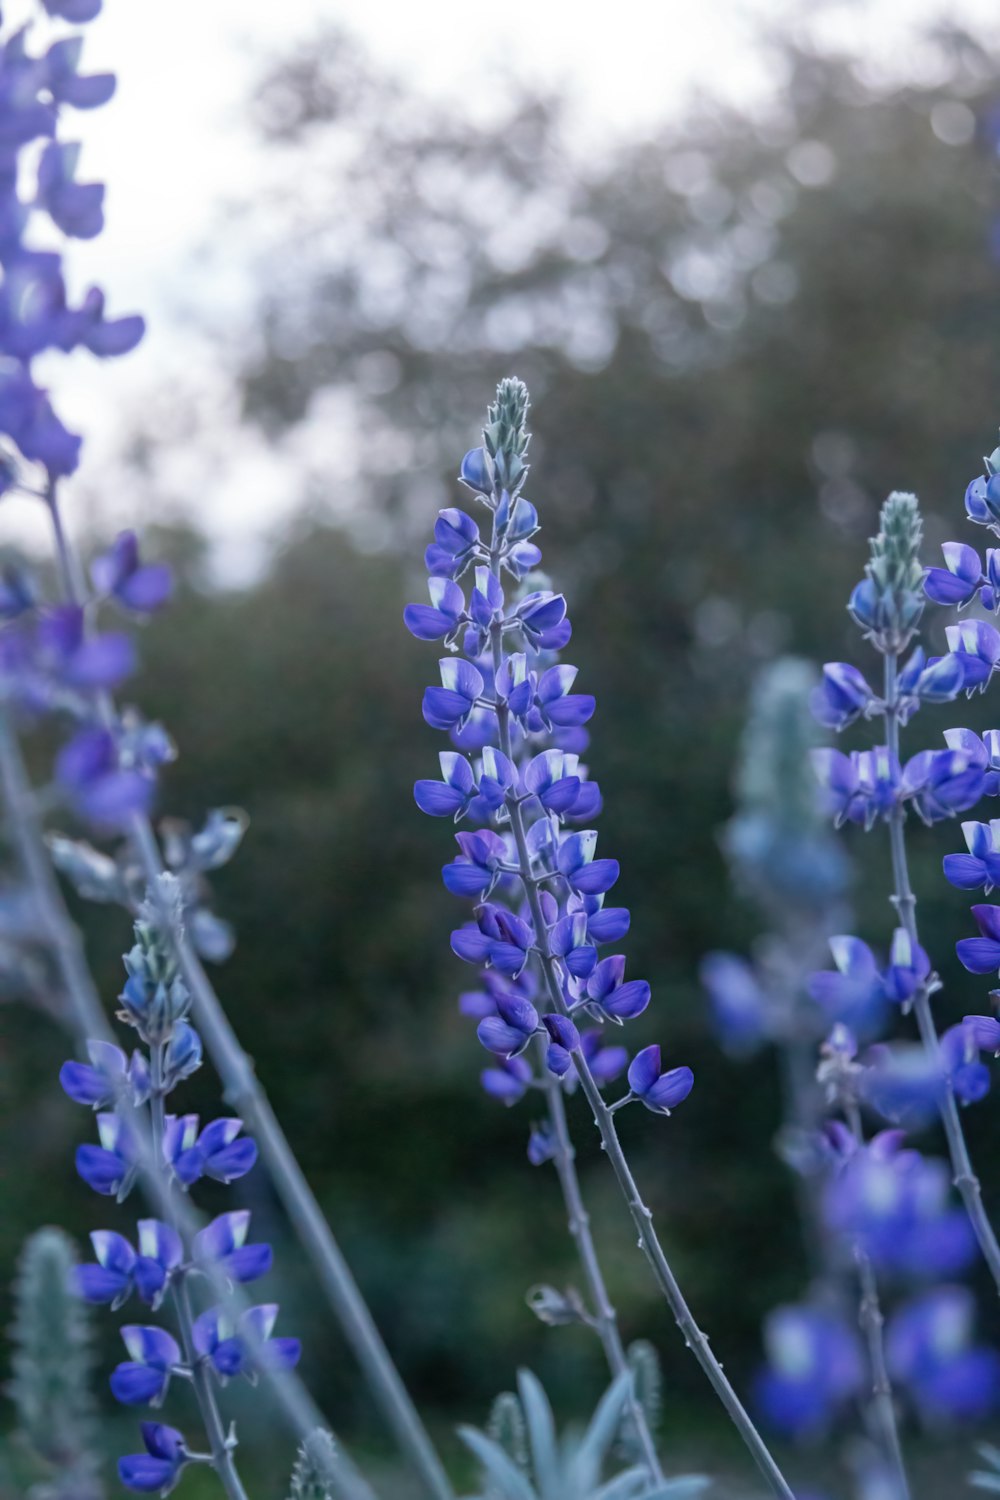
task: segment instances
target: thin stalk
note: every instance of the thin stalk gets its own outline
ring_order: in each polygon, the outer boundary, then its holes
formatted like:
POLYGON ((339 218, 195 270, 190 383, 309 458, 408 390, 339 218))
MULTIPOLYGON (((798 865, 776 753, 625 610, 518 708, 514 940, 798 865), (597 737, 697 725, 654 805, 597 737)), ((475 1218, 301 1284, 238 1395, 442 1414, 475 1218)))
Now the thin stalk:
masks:
MULTIPOLYGON (((710 1347, 685 1300, 652 1223, 652 1213, 644 1203, 620 1143, 612 1113, 606 1103, 580 1049, 572 1051, 572 1061, 601 1138, 602 1143, 638 1234, 638 1243, 684 1337, 772 1490, 784 1500, 794 1500, 794 1495, 710 1347)), ((538 882, 533 877, 521 802, 511 793, 505 798, 517 851, 519 871, 531 914, 545 982, 554 1011, 569 1015, 555 956, 550 951, 547 926, 541 904, 538 882)), ((510 740, 509 709, 499 697, 496 704, 501 747, 509 757, 510 740)), ((495 623, 491 628, 494 665, 499 667, 502 657, 502 627, 495 623)), ((495 536, 491 553, 491 568, 498 554, 495 536)))
MULTIPOLYGON (((980 1182, 973 1169, 953 1089, 945 1083, 940 1095, 940 1112, 952 1167, 954 1184, 963 1201, 978 1242, 996 1286, 1000 1293, 1000 1245, 984 1209, 980 1182)), ((905 811, 896 803, 888 819, 894 889, 890 899, 913 945, 919 945, 915 898, 910 880, 904 830, 905 811)), ((899 762, 899 727, 897 680, 898 658, 896 652, 886 652, 884 666, 884 689, 887 746, 891 762, 899 762)), ((944 1075, 939 1039, 927 987, 921 985, 914 994, 913 1009, 923 1046, 939 1074, 944 1075)))
MULTIPOLYGON (((193 1386, 203 1420, 211 1454, 211 1464, 230 1500, 247 1500, 246 1492, 239 1477, 232 1449, 227 1441, 210 1374, 205 1361, 197 1354, 193 1334, 193 1320, 187 1283, 183 1275, 170 1286, 179 1327, 184 1355, 191 1372, 193 1386)), ((161 1160, 165 1119, 162 1045, 154 1045, 150 1050, 151 1132, 154 1158, 161 1160)), ((181 1234, 174 1205, 175 1196, 168 1181, 168 1191, 172 1207, 167 1221, 181 1234)))
MULTIPOLYGON (((32 889, 46 944, 54 957, 69 1008, 69 1026, 76 1038, 80 1057, 86 1057, 86 1041, 94 1039, 117 1044, 88 965, 80 933, 68 911, 48 855, 34 797, 17 740, 4 709, 0 705, 0 788, 7 811, 11 837, 32 889)), ((189 1241, 204 1224, 188 1201, 172 1203, 142 1122, 138 1117, 132 1122, 139 1153, 140 1179, 154 1209, 165 1217, 173 1210, 189 1241)), ((264 1372, 276 1401, 293 1431, 302 1440, 327 1422, 296 1374, 268 1371, 264 1372)), ((375 1500, 371 1488, 338 1444, 335 1450, 336 1479, 348 1500, 375 1500)), ((206 1268, 220 1302, 242 1311, 248 1304, 214 1265, 206 1268)))
MULTIPOLYGON (((618 1325, 616 1310, 608 1293, 581 1188, 575 1162, 575 1151, 568 1122, 562 1083, 545 1068, 544 1061, 541 1069, 554 1147, 553 1160, 567 1213, 568 1229, 575 1246, 591 1298, 593 1325, 600 1341, 612 1376, 616 1378, 630 1369, 618 1325)), ((645 1411, 634 1390, 630 1388, 627 1409, 642 1451, 643 1459, 653 1481, 662 1481, 663 1474, 645 1411)), ((512 751, 509 714, 505 705, 497 705, 501 751, 512 761, 512 751)), ((494 670, 498 671, 502 663, 502 630, 496 625, 491 628, 491 645, 494 670)), ((489 564, 494 574, 499 572, 499 554, 495 534, 489 564)))
MULTIPOLYGON (((224 1097, 252 1128, 275 1190, 310 1261, 320 1287, 338 1319, 387 1424, 432 1500, 454 1500, 454 1492, 438 1455, 386 1347, 328 1223, 200 961, 184 934, 169 924, 182 973, 191 992, 194 1018, 223 1086, 224 1097)), ((47 495, 63 589, 69 601, 82 606, 86 601, 86 591, 77 554, 63 524, 54 483, 47 495)), ((154 885, 165 869, 149 817, 134 813, 129 828, 147 880, 154 885)), ((117 725, 117 712, 109 692, 94 695, 102 718, 109 729, 117 725)))
MULTIPOLYGON (((875 1272, 870 1259, 860 1243, 855 1243, 853 1250, 861 1291, 859 1310, 859 1323, 866 1340, 873 1383, 871 1409, 872 1427, 894 1475, 897 1488, 897 1500, 909 1500, 910 1490, 897 1423, 894 1397, 886 1360, 884 1341, 884 1321, 875 1272)), ((865 1142, 860 1111, 855 1103, 849 1103, 844 1107, 848 1124, 860 1146, 865 1142)))

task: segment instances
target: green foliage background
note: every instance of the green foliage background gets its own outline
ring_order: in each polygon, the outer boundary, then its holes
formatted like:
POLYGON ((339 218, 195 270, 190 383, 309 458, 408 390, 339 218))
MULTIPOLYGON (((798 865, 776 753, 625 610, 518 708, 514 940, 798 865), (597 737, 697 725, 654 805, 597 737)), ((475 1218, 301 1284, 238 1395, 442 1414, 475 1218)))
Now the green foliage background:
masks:
MULTIPOLYGON (((599 696, 590 762, 606 793, 601 846, 622 859, 621 899, 634 910, 629 965, 652 981, 655 1003, 631 1036, 695 1067, 697 1089, 669 1124, 628 1112, 622 1131, 683 1283, 730 1371, 745 1385, 757 1360, 761 1314, 805 1287, 791 1183, 770 1150, 780 1108, 771 1058, 735 1065, 716 1048, 695 974, 706 949, 749 945, 755 918, 731 893, 715 835, 731 811, 730 778, 750 680, 763 661, 788 648, 820 660, 862 652, 843 610, 885 491, 912 487, 925 504, 929 550, 963 530, 961 496, 1000 418, 999 266, 994 253, 1000 181, 989 129, 996 62, 965 34, 938 35, 934 85, 888 85, 858 63, 783 43, 781 101, 762 119, 707 108, 656 136, 581 162, 560 100, 519 96, 491 128, 453 118, 382 78, 338 35, 320 36, 274 69, 253 103, 262 151, 286 170, 281 188, 244 217, 263 236, 255 317, 231 347, 245 418, 279 439, 331 388, 350 399, 361 465, 342 526, 325 523, 314 476, 299 476, 304 508, 257 583, 236 592, 210 588, 203 542, 192 531, 162 529, 155 542, 178 561, 184 585, 177 606, 143 635, 139 703, 171 728, 183 755, 166 779, 164 812, 197 820, 206 806, 236 802, 251 813, 251 831, 235 864, 217 879, 218 906, 240 933, 219 989, 409 1382, 436 1426, 480 1419, 520 1363, 538 1371, 562 1411, 586 1411, 605 1378, 587 1331, 541 1329, 523 1303, 528 1285, 575 1275, 554 1179, 524 1159, 530 1108, 503 1111, 478 1092, 481 1051, 454 1003, 468 977, 446 942, 460 912, 436 881, 451 831, 417 814, 409 788, 435 768, 438 738, 420 722, 419 701, 437 655, 405 635, 401 605, 422 595, 420 549, 499 376, 519 373, 535 394, 532 495, 542 514, 545 564, 569 596, 582 685, 599 696), (976 116, 973 139, 949 145, 967 117, 976 116)), ((98 1220, 71 1167, 82 1122, 52 1086, 63 1043, 49 1022, 13 1005, 0 1011, 0 1269, 5 1280, 26 1230, 55 1219, 82 1235, 98 1220)), ((698 1463, 722 1444, 699 1374, 651 1290, 581 1108, 575 1109, 581 1169, 627 1335, 653 1338, 664 1357, 666 1433, 698 1463)), ((293 1247, 281 1246, 280 1300, 306 1341, 306 1370, 338 1431, 378 1454, 384 1446, 354 1368, 293 1247)), ((968 918, 937 872, 957 829, 914 835, 928 943, 948 982, 940 1007, 946 1020, 983 1005, 983 991, 948 958, 968 918)), ((890 928, 884 853, 875 834, 864 845, 856 898, 860 933, 883 944, 890 928)), ((127 933, 119 913, 87 911, 87 929, 110 1006, 127 933)), ((990 1208, 1000 1211, 997 1110, 988 1103, 967 1117, 990 1208)), ((912 747, 954 722, 994 723, 990 702, 922 715, 912 747)), ((136 434, 137 481, 166 501, 155 459, 162 432, 136 434)), ((262 1172, 246 1188, 261 1233, 285 1234, 262 1172)), ((986 1299, 983 1330, 1000 1334, 986 1299)))

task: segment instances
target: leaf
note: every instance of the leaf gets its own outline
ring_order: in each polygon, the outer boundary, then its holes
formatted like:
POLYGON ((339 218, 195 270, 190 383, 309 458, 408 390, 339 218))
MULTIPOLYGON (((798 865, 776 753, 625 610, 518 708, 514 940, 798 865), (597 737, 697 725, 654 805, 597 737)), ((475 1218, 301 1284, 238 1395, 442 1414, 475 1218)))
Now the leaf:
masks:
POLYGON ((572 1473, 581 1494, 586 1494, 598 1482, 605 1455, 621 1425, 622 1412, 632 1389, 632 1377, 630 1372, 623 1372, 616 1379, 602 1398, 574 1458, 572 1473))
POLYGON ((559 1479, 559 1458, 552 1410, 540 1381, 529 1371, 523 1370, 518 1373, 518 1387, 528 1429, 534 1480, 541 1500, 560 1500, 556 1489, 559 1479))
POLYGON ((458 1428, 459 1435, 480 1461, 491 1484, 497 1487, 503 1500, 538 1500, 529 1482, 499 1445, 493 1442, 477 1429, 467 1426, 458 1428))

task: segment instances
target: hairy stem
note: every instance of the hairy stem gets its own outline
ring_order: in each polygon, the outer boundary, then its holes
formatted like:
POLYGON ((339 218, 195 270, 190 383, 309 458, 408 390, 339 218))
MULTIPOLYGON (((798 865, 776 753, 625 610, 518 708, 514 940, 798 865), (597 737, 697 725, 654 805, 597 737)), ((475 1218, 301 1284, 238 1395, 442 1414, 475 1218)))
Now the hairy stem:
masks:
MULTIPOLYGON (((910 1490, 897 1423, 894 1397, 886 1360, 884 1341, 884 1321, 875 1272, 870 1259, 860 1243, 855 1243, 853 1250, 861 1291, 859 1310, 859 1323, 866 1340, 872 1377, 871 1426, 894 1476, 897 1490, 897 1500, 909 1500, 910 1490)), ((852 1103, 845 1108, 848 1124, 860 1147, 864 1141, 862 1121, 857 1105, 852 1103)))
MULTIPOLYGON (((171 1283, 171 1293, 177 1317, 185 1359, 192 1370, 192 1382, 209 1442, 211 1464, 230 1500, 248 1500, 236 1467, 234 1454, 227 1441, 210 1374, 205 1361, 199 1357, 194 1344, 192 1314, 188 1287, 183 1276, 171 1283)), ((164 1128, 165 1094, 163 1078, 163 1045, 155 1045, 150 1049, 151 1121, 151 1134, 154 1157, 161 1161, 164 1128)), ((167 1188, 171 1209, 167 1220, 181 1233, 174 1204, 175 1196, 171 1183, 168 1179, 167 1188)))
MULTIPOLYGON (((973 1169, 954 1093, 945 1080, 940 1099, 940 1112, 952 1167, 954 1184, 961 1196, 980 1247, 996 1286, 1000 1293, 1000 1245, 984 1209, 980 1182, 973 1169)), ((896 803, 888 819, 894 890, 891 899, 901 923, 915 946, 919 944, 915 897, 911 886, 905 840, 905 811, 896 803)), ((898 656, 895 652, 886 652, 884 668, 884 688, 887 749, 892 762, 897 762, 899 755, 899 709, 897 683, 898 656)), ((938 1073, 944 1077, 939 1038, 927 987, 921 985, 914 994, 913 1009, 922 1042, 938 1073)))
MULTIPOLYGON (((322 1291, 338 1319, 385 1420, 433 1500, 454 1500, 454 1492, 438 1455, 393 1362, 328 1223, 198 957, 185 935, 171 921, 169 927, 182 973, 191 992, 194 1018, 223 1086, 225 1098, 252 1129, 275 1190, 310 1261, 322 1291)), ((66 597, 78 606, 86 603, 86 590, 77 554, 63 524, 55 484, 47 493, 61 579, 66 597)), ((154 831, 148 816, 133 814, 130 831, 147 880, 154 885, 165 870, 154 831)), ((99 713, 109 729, 117 726, 117 711, 109 692, 95 694, 99 713)))

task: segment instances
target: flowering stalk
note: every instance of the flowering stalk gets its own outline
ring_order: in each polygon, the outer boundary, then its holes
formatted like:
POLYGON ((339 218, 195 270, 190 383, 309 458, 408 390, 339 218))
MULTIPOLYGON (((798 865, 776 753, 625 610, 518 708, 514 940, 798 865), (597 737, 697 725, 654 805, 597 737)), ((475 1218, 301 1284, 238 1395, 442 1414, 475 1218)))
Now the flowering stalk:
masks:
MULTIPOLYGON (((441 661, 442 686, 425 692, 423 714, 430 726, 450 732, 458 753, 442 753, 443 782, 418 782, 417 805, 434 816, 465 816, 486 828, 457 835, 460 857, 442 871, 450 891, 477 899, 476 924, 453 933, 452 946, 459 957, 485 966, 486 994, 467 997, 469 1013, 479 1016, 478 1038, 500 1061, 483 1075, 486 1089, 511 1103, 536 1080, 523 1054, 536 1035, 545 1043, 545 1070, 562 1080, 572 1073, 583 1090, 653 1275, 696 1357, 775 1493, 790 1500, 793 1494, 713 1354, 681 1293, 619 1142, 613 1112, 633 1101, 665 1115, 689 1093, 693 1080, 689 1068, 661 1071, 659 1047, 647 1047, 630 1064, 629 1093, 608 1107, 575 1020, 585 1015, 618 1024, 642 1012, 650 999, 645 981, 625 981, 622 955, 598 961, 598 946, 624 935, 630 919, 625 909, 603 909, 604 895, 618 877, 616 861, 595 858, 595 832, 562 832, 565 819, 587 820, 599 810, 601 798, 579 764, 583 726, 593 711, 593 698, 572 693, 576 668, 556 664, 537 674, 528 657, 559 650, 571 635, 562 596, 536 588, 508 609, 501 580, 503 570, 520 581, 538 565, 537 512, 521 493, 526 471, 528 393, 520 381, 503 381, 484 431, 484 446, 465 455, 460 479, 491 512, 491 534, 485 543, 474 520, 459 509, 442 511, 427 555, 432 606, 410 605, 404 615, 411 634, 465 651, 465 659, 441 661), (549 1013, 541 1020, 530 998, 536 984, 528 960, 534 959, 549 1013), (515 758, 520 749, 548 738, 551 746, 520 767, 515 758), (455 579, 476 563, 475 587, 468 605, 455 579), (497 887, 523 902, 522 915, 489 899, 497 887), (483 750, 476 772, 461 751, 483 750), (514 633, 526 651, 508 651, 505 637, 514 633)), ((553 1155, 553 1144, 533 1140, 533 1161, 553 1155)), ((594 1060, 602 1048, 598 1037, 589 1055, 594 1060)))

